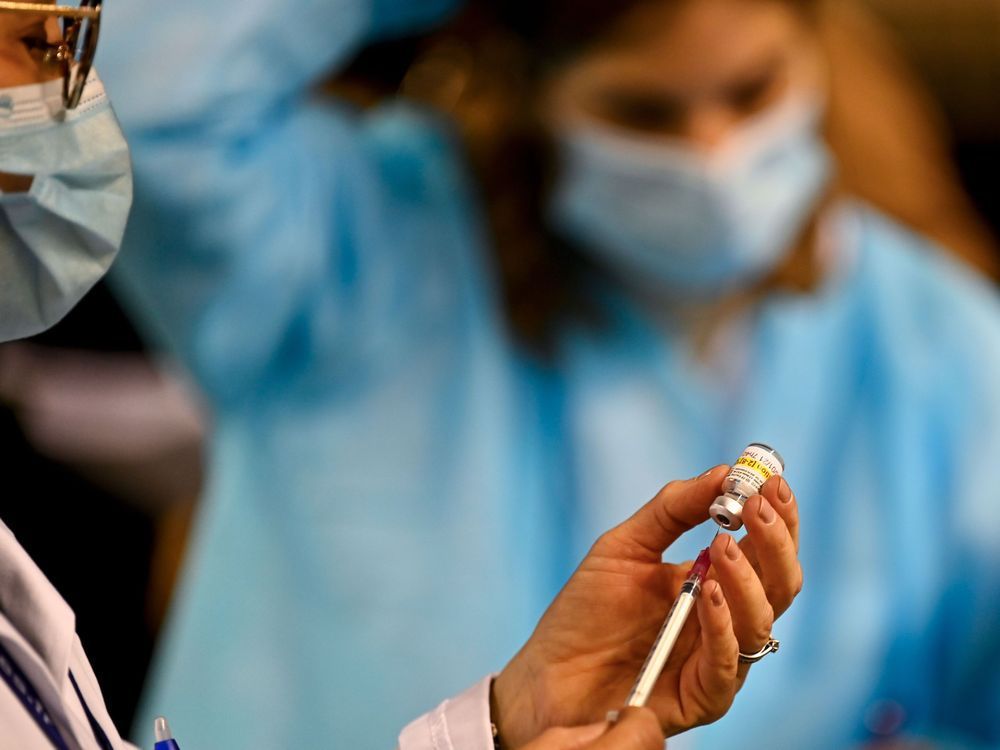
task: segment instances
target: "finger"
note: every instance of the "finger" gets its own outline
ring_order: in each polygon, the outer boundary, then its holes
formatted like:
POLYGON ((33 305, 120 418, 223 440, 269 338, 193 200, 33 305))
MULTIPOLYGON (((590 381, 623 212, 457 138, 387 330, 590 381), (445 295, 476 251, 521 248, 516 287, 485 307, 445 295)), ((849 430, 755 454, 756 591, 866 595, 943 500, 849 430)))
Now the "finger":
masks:
MULTIPOLYGON (((785 523, 793 540, 796 554, 799 548, 799 517, 797 501, 793 492, 784 477, 773 477, 763 485, 761 492, 785 523)), ((753 540, 748 534, 740 542, 741 547, 756 570, 760 571, 757 553, 753 540)), ((750 512, 744 508, 744 514, 750 512)))
POLYGON ((790 485, 782 475, 771 479, 762 486, 761 493, 782 518, 794 543, 795 551, 798 552, 799 546, 799 515, 797 499, 790 485))
POLYGON ((721 585, 732 616, 734 632, 741 652, 749 654, 758 651, 767 641, 770 636, 774 618, 773 610, 758 576, 735 540, 726 533, 716 538, 711 547, 711 559, 715 577, 721 585))
POLYGON ((605 733, 608 727, 608 723, 599 723, 582 727, 568 728, 555 728, 549 729, 523 748, 523 750, 583 750, 588 747, 605 733))
POLYGON ((764 496, 751 497, 746 503, 743 519, 756 556, 758 576, 768 599, 778 617, 786 610, 801 590, 803 578, 802 569, 797 557, 795 543, 782 518, 764 496))
POLYGON ((621 711, 615 724, 595 742, 587 746, 587 750, 662 750, 665 738, 658 719, 653 711, 647 708, 626 708, 621 711))
POLYGON ((685 665, 681 683, 697 685, 697 694, 694 700, 698 710, 696 723, 701 724, 715 721, 726 712, 732 703, 738 684, 738 657, 739 647, 733 628, 731 613, 722 588, 718 581, 710 580, 704 584, 702 595, 696 605, 701 634, 701 644, 690 661, 685 665), (688 681, 686 672, 693 670, 693 680, 688 681))
POLYGON ((648 561, 659 561, 664 551, 684 532, 707 520, 709 507, 721 490, 721 484, 729 470, 727 466, 718 466, 693 479, 670 482, 649 502, 641 508, 630 518, 601 537, 593 549, 597 553, 648 561))

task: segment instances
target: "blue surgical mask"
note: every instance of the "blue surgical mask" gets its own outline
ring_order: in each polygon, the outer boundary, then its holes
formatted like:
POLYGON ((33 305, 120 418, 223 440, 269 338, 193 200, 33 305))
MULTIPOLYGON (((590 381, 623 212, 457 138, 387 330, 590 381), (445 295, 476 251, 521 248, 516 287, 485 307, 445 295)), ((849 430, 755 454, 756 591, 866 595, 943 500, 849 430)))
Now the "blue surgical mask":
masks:
POLYGON ((119 249, 132 199, 132 177, 127 145, 99 80, 92 74, 78 108, 64 112, 61 101, 61 81, 0 90, 0 173, 34 177, 29 192, 22 194, 0 194, 0 341, 36 334, 55 323, 104 275, 119 249))
POLYGON ((753 283, 775 267, 790 249, 829 183, 832 161, 819 133, 821 105, 805 98, 790 98, 744 126, 713 153, 700 152, 682 142, 641 136, 593 123, 573 125, 561 134, 562 170, 549 208, 555 229, 620 274, 663 286, 682 296, 697 296, 753 283))

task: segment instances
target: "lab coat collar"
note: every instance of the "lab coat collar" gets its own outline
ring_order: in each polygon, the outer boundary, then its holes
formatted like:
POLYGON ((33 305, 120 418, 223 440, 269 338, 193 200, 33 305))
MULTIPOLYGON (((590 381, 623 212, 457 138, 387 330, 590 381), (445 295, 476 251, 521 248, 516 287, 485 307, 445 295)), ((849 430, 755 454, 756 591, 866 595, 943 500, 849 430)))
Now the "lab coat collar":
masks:
POLYGON ((0 521, 0 614, 12 624, 15 630, 29 645, 48 670, 55 685, 61 685, 68 674, 71 652, 75 636, 75 615, 69 606, 18 542, 8 527, 0 521))

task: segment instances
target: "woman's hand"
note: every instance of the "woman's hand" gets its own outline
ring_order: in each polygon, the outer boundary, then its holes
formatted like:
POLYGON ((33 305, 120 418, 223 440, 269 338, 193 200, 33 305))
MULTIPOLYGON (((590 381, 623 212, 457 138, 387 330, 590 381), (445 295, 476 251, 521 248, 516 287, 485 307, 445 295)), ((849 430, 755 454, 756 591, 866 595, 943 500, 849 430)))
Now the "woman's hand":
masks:
MULTIPOLYGON (((621 708, 691 564, 662 564, 662 553, 684 532, 705 520, 729 468, 720 466, 695 479, 670 483, 630 519, 601 537, 550 607, 526 645, 495 680, 492 709, 505 749, 521 748, 549 727, 582 725, 601 720, 609 709, 621 708)), ((712 569, 696 607, 697 617, 688 622, 648 702, 667 736, 720 718, 729 708, 750 667, 738 663, 738 652, 754 653, 768 642, 774 617, 785 611, 801 588, 802 574, 798 559, 798 508, 787 482, 776 477, 745 505, 743 518, 748 534, 739 544, 728 534, 720 534, 711 545, 712 569)))

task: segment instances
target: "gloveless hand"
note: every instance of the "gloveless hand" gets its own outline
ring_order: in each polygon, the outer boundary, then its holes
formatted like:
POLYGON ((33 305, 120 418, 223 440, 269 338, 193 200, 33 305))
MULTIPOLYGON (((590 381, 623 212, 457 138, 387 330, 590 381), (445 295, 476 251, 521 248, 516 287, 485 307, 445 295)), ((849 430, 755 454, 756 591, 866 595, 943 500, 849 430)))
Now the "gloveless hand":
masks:
MULTIPOLYGON (((684 532, 707 519, 709 507, 719 492, 729 467, 718 467, 695 479, 670 483, 630 519, 601 536, 550 607, 526 645, 495 680, 492 710, 505 750, 519 749, 550 727, 586 725, 601 720, 609 709, 621 708, 691 564, 663 564, 662 553, 684 532)), ((687 623, 649 701, 667 736, 720 718, 729 708, 750 667, 738 663, 738 652, 755 653, 768 641, 775 616, 785 611, 801 588, 802 574, 797 557, 798 535, 797 503, 786 481, 775 478, 745 505, 743 518, 748 534, 739 544, 726 533, 716 538, 711 547, 712 570, 696 606, 697 616, 687 623)))

